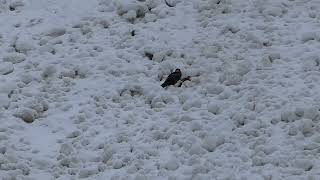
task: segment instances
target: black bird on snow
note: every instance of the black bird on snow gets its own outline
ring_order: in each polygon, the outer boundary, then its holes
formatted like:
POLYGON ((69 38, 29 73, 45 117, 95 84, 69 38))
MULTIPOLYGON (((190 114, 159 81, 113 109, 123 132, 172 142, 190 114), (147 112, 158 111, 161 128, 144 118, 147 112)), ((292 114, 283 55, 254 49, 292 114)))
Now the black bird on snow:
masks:
POLYGON ((175 85, 180 79, 182 75, 180 69, 176 69, 173 73, 170 74, 162 85, 161 85, 163 88, 171 85, 175 85))

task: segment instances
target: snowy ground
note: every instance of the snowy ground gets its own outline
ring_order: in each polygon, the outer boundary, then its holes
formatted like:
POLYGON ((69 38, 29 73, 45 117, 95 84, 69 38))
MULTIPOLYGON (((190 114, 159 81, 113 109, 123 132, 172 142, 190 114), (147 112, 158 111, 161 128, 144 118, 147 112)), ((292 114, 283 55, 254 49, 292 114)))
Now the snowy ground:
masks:
POLYGON ((2 180, 41 180, 45 179, 72 180, 78 179, 103 180, 212 180, 317 180, 320 176, 320 71, 320 0, 166 0, 172 7, 168 7, 164 1, 154 0, 0 0, 0 176, 2 180), (161 82, 176 68, 181 68, 184 77, 191 76, 192 80, 181 87, 161 88, 161 82))

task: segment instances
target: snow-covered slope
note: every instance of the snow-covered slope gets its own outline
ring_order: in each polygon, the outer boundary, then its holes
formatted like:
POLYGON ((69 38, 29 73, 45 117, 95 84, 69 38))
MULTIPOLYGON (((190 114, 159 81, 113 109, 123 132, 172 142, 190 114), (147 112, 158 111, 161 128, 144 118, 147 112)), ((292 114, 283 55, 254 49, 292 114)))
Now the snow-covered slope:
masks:
POLYGON ((167 4, 159 0, 55 0, 0 0, 0 176, 2 180, 25 179, 50 179, 67 180, 71 179, 126 180, 207 180, 211 179, 248 180, 300 179, 317 180, 320 176, 320 111, 320 64, 319 50, 320 44, 320 1, 308 0, 167 0, 167 4), (175 68, 180 68, 184 77, 191 76, 191 82, 187 81, 180 87, 161 88, 161 83, 175 68))

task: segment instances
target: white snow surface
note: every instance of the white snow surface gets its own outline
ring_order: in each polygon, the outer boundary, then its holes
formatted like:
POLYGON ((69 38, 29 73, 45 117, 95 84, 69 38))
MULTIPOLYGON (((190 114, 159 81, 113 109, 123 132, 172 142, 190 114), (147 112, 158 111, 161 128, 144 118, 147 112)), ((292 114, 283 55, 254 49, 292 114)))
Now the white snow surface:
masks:
POLYGON ((320 0, 166 0, 172 7, 160 0, 0 0, 0 180, 74 180, 78 179, 99 180, 282 180, 317 180, 320 176, 320 29, 320 0), (178 67, 182 70, 182 77, 191 76, 191 81, 186 81, 181 87, 173 86, 165 89, 160 86, 166 77, 178 67))

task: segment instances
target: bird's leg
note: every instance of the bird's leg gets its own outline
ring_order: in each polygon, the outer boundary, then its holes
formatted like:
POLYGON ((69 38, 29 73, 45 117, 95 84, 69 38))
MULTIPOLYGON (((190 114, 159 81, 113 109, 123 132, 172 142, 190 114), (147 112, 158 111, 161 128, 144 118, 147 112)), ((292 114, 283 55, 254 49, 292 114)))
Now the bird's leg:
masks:
POLYGON ((191 81, 191 77, 189 76, 186 77, 181 80, 179 81, 181 81, 179 85, 177 86, 180 87, 181 87, 183 83, 183 82, 187 81, 191 81))

